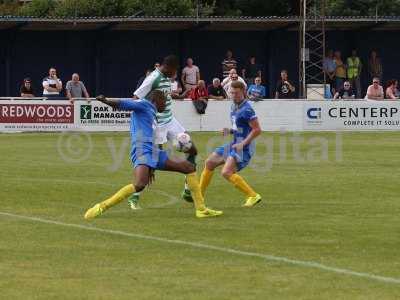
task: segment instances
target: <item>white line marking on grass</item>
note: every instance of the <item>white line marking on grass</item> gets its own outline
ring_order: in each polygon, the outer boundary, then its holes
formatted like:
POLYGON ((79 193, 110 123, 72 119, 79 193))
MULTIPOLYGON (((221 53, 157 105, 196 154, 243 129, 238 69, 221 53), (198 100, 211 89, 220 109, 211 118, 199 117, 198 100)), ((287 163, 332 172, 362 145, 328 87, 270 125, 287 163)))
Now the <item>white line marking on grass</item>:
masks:
POLYGON ((400 284, 400 278, 385 277, 383 276, 367 273, 360 272, 339 268, 327 266, 316 262, 298 260, 277 256, 253 252, 243 251, 200 243, 178 240, 146 235, 132 233, 114 230, 105 229, 83 225, 78 224, 66 223, 36 217, 32 217, 5 212, 0 212, 1 216, 47 224, 55 225, 74 228, 105 233, 139 239, 162 242, 165 243, 189 246, 196 248, 211 250, 238 255, 244 256, 261 258, 270 261, 279 262, 309 268, 317 269, 329 272, 363 278, 388 283, 400 284))

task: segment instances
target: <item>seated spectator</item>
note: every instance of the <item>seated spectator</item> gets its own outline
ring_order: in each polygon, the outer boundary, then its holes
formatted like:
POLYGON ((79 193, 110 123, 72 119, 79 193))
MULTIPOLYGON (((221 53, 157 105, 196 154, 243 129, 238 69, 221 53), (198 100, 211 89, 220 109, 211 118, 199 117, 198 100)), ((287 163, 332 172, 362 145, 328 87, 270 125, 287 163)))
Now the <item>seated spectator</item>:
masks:
POLYGON ((204 114, 208 103, 208 94, 205 83, 203 80, 199 80, 198 84, 196 88, 192 89, 190 96, 191 99, 194 106, 196 110, 199 114, 204 114))
POLYGON ((288 73, 286 70, 282 70, 281 73, 281 78, 282 79, 278 80, 275 94, 275 98, 278 99, 293 99, 295 96, 295 88, 293 84, 288 80, 288 73))
POLYGON ((256 77, 261 77, 261 65, 258 64, 257 65, 255 56, 251 56, 249 59, 249 60, 244 69, 242 69, 242 76, 245 80, 248 85, 252 85, 253 84, 256 77))
POLYGON ((224 79, 221 84, 229 98, 230 92, 229 94, 230 87, 233 81, 238 81, 242 82, 245 86, 245 90, 247 90, 247 85, 243 78, 239 76, 238 75, 236 69, 233 69, 229 71, 229 76, 224 79))
POLYGON ((397 80, 393 79, 394 80, 389 80, 387 84, 386 93, 386 99, 396 100, 399 99, 397 95, 396 97, 397 84, 397 80))
POLYGON ((62 82, 57 76, 57 72, 55 68, 50 68, 49 72, 49 76, 45 77, 43 80, 42 85, 44 90, 43 91, 43 96, 47 97, 48 98, 56 98, 60 97, 60 93, 62 90, 62 82))
POLYGON ((66 91, 67 97, 70 101, 74 98, 90 98, 86 88, 84 84, 80 79, 79 74, 75 73, 72 76, 72 80, 68 81, 66 85, 66 91))
POLYGON ((261 84, 261 79, 260 77, 256 77, 254 81, 254 84, 250 85, 250 86, 247 91, 247 95, 250 100, 257 101, 261 100, 266 97, 267 93, 266 88, 262 85, 261 84))
POLYGON ((340 99, 347 100, 355 99, 355 93, 349 81, 345 81, 342 88, 337 92, 336 92, 334 96, 334 100, 340 99))
POLYGON ((199 68, 195 65, 193 63, 193 59, 188 57, 187 62, 187 66, 182 70, 182 74, 181 78, 183 86, 184 86, 185 90, 189 90, 189 91, 196 87, 198 82, 200 79, 200 72, 199 68))
POLYGON ((142 84, 147 76, 154 70, 150 69, 146 69, 144 75, 141 77, 139 79, 136 86, 136 90, 139 89, 139 88, 142 84))
POLYGON ((221 84, 220 79, 216 78, 213 79, 213 84, 208 86, 208 91, 209 99, 220 100, 228 99, 224 89, 222 88, 221 84))
POLYGON ((373 77, 373 84, 368 87, 367 92, 365 99, 370 100, 383 100, 384 98, 384 93, 383 88, 380 84, 380 82, 379 78, 375 77, 374 79, 373 77))
POLYGON ((25 78, 22 85, 21 84, 20 91, 20 96, 22 97, 31 98, 35 97, 34 94, 33 88, 31 83, 31 79, 29 78, 25 78))

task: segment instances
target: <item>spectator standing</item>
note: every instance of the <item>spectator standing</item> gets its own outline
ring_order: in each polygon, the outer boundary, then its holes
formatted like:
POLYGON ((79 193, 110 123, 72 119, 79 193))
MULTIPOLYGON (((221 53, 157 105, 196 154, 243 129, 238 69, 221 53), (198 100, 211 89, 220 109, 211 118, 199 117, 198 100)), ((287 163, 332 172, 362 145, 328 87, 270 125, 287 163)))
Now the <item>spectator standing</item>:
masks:
POLYGON ((330 87, 327 85, 325 85, 324 94, 324 98, 325 100, 329 100, 333 98, 333 97, 330 87))
POLYGON ((381 82, 382 80, 383 72, 383 68, 381 60, 378 56, 376 51, 371 51, 370 57, 368 63, 368 71, 370 79, 371 80, 375 77, 379 78, 381 82))
POLYGON ((141 77, 139 79, 136 86, 136 90, 141 86, 145 79, 153 70, 149 69, 146 69, 144 75, 141 77))
POLYGON ((50 68, 49 71, 49 76, 45 77, 43 80, 42 85, 44 90, 43 91, 43 96, 47 97, 48 98, 56 98, 60 96, 60 92, 62 91, 62 82, 57 76, 57 72, 55 68, 50 68))
POLYGON ((346 80, 346 73, 347 73, 345 64, 343 62, 341 57, 341 53, 340 51, 336 51, 334 54, 334 61, 336 66, 335 75, 335 82, 336 82, 335 86, 335 90, 338 91, 342 89, 344 81, 346 80))
MULTIPOLYGON (((243 78, 239 76, 238 75, 236 69, 232 69, 229 73, 229 76, 224 79, 221 84, 225 91, 229 98, 230 96, 230 88, 233 81, 238 81, 242 82, 245 86, 245 92, 247 89, 247 85, 243 78)), ((245 97, 247 96, 245 95, 244 95, 245 97)))
POLYGON ((205 83, 203 80, 199 80, 197 87, 193 88, 190 96, 192 100, 192 102, 196 110, 199 114, 204 114, 207 107, 208 101, 208 94, 205 83))
POLYGON ((227 78, 229 76, 229 72, 233 69, 237 70, 237 61, 233 58, 233 54, 231 50, 228 50, 226 54, 226 58, 222 61, 222 70, 223 78, 227 78))
POLYGON ((181 78, 184 88, 189 91, 196 87, 198 82, 200 79, 200 72, 199 68, 195 65, 193 64, 193 60, 192 58, 188 58, 186 67, 182 70, 182 76, 181 78))
POLYGON ((323 62, 323 69, 326 76, 326 83, 330 85, 330 88, 334 93, 335 89, 335 78, 336 68, 336 64, 334 59, 333 50, 329 50, 323 62))
POLYGON ((355 88, 357 98, 360 99, 361 97, 361 82, 360 77, 362 69, 362 63, 360 59, 357 55, 357 50, 353 49, 351 57, 347 57, 347 75, 348 79, 353 87, 355 88))
POLYGON ((245 81, 246 81, 247 85, 251 85, 253 84, 256 77, 260 77, 262 76, 261 67, 260 65, 256 63, 256 59, 255 56, 251 56, 249 59, 249 60, 245 67, 242 71, 242 76, 245 81))
POLYGON ((370 100, 383 100, 384 98, 384 93, 383 88, 380 84, 380 82, 379 78, 375 77, 374 79, 373 77, 373 84, 368 87, 367 92, 365 99, 370 100))
POLYGON ((75 73, 72 76, 72 80, 68 81, 66 85, 66 91, 67 97, 70 101, 74 98, 89 98, 89 95, 86 88, 84 84, 80 79, 79 74, 75 73))
POLYGON ((174 99, 182 99, 181 95, 183 90, 181 85, 179 81, 177 80, 177 76, 175 75, 170 79, 171 83, 171 97, 174 99))
POLYGON ((334 100, 342 99, 344 100, 348 100, 355 99, 355 94, 350 82, 349 81, 345 81, 343 85, 343 88, 336 92, 334 96, 334 100))
POLYGON ((35 97, 34 92, 32 85, 31 80, 30 78, 25 78, 22 85, 21 84, 20 91, 20 96, 23 97, 27 98, 31 98, 35 97))
POLYGON ((288 73, 286 70, 282 70, 280 76, 281 74, 281 76, 280 80, 278 80, 276 88, 275 97, 277 99, 293 99, 295 96, 295 88, 293 84, 289 81, 288 77, 288 73))
POLYGON ((267 93, 266 88, 265 86, 261 85, 262 79, 261 81, 261 77, 256 77, 254 81, 254 84, 250 85, 250 86, 247 91, 247 95, 250 100, 257 101, 261 100, 266 97, 267 93))
POLYGON ((397 89, 398 81, 394 79, 388 81, 386 91, 385 93, 386 97, 385 97, 386 99, 395 100, 399 99, 399 98, 396 94, 397 89))
POLYGON ((212 85, 209 85, 208 88, 208 95, 209 99, 220 100, 228 99, 225 91, 221 85, 220 79, 218 78, 214 78, 213 81, 212 85))

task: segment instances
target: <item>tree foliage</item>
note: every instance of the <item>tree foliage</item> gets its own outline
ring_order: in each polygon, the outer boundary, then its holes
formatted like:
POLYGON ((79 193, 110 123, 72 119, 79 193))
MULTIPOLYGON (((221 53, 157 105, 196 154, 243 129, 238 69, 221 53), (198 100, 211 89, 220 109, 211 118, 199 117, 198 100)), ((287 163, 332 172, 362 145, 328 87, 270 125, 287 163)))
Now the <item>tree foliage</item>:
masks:
POLYGON ((400 0, 358 0, 354 1, 346 0, 328 0, 327 7, 327 11, 329 15, 342 16, 373 16, 377 15, 382 16, 387 16, 400 15, 400 0))
POLYGON ((54 11, 57 4, 58 3, 54 0, 32 0, 29 4, 22 6, 18 13, 21 15, 28 16, 41 17, 52 16, 54 15, 54 11))
POLYGON ((0 15, 14 15, 18 13, 19 9, 19 5, 13 0, 0 0, 0 15))
POLYGON ((194 10, 194 6, 192 0, 170 0, 166 1, 152 0, 124 0, 125 14, 129 15, 133 15, 140 14, 150 16, 155 16, 159 15, 164 16, 171 16, 175 15, 178 16, 193 15, 194 10))
MULTIPOLYGON (((300 4, 300 0, 183 0, 65 0, 61 1, 51 0, 34 0, 28 4, 19 7, 17 0, 0 0, 0 15, 15 14, 40 17, 49 16, 71 17, 96 16, 141 15, 152 16, 193 16, 198 13, 202 16, 212 15, 225 16, 291 16, 299 14, 300 4)), ((326 11, 328 15, 343 16, 387 16, 400 15, 400 0, 326 0, 326 11)))
POLYGON ((108 0, 65 0, 60 2, 55 9, 55 15, 61 17, 73 17, 71 16, 81 17, 98 16, 96 17, 105 16, 116 16, 123 15, 124 9, 122 1, 108 0))

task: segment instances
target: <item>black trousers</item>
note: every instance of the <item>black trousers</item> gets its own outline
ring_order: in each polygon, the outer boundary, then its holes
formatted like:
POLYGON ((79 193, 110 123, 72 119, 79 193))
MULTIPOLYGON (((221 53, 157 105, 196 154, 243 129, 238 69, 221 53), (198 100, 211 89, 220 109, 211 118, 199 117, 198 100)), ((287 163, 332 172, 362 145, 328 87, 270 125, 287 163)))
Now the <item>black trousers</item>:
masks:
POLYGON ((205 111, 207 107, 207 102, 200 100, 196 100, 192 101, 192 102, 196 110, 199 114, 205 114, 205 111))

